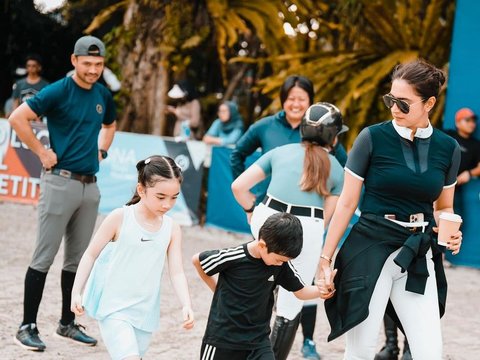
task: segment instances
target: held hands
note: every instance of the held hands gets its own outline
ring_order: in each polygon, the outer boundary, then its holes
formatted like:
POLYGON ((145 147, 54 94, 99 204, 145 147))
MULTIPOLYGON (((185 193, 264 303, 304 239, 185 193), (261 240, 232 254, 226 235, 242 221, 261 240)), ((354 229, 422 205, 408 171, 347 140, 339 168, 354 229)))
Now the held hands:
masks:
MULTIPOLYGON (((461 231, 459 230, 451 236, 449 241, 447 241, 447 249, 452 251, 452 255, 457 255, 460 251, 461 246, 463 237, 461 231)), ((433 231, 437 233, 438 233, 438 227, 433 227, 433 231)))
POLYGON ((316 284, 319 289, 321 294, 320 297, 325 300, 333 297, 336 291, 334 283, 334 279, 338 269, 331 270, 330 266, 330 262, 322 258, 320 261, 319 275, 317 281, 316 279, 316 284))
POLYGON ((189 330, 193 328, 194 326, 194 314, 192 310, 189 306, 185 306, 182 308, 183 318, 183 328, 187 330, 189 330))
POLYGON ((75 313, 75 315, 80 316, 84 314, 85 312, 84 308, 82 305, 82 296, 79 294, 72 294, 71 303, 71 311, 75 313))

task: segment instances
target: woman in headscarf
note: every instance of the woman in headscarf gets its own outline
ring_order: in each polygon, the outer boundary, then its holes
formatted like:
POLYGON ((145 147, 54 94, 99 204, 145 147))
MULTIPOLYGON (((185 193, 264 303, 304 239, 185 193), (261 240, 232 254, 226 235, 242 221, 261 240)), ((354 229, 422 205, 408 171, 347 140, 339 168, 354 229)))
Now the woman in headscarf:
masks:
POLYGON ((212 124, 203 138, 203 141, 208 144, 215 145, 234 145, 243 133, 244 127, 242 118, 235 103, 231 101, 223 101, 218 108, 218 117, 212 124))

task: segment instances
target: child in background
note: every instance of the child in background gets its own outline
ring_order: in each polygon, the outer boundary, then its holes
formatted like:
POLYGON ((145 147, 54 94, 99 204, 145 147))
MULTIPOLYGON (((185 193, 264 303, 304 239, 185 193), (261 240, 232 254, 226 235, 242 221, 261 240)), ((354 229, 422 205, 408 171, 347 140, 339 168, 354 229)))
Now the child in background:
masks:
POLYGON ((173 207, 180 192, 180 186, 183 179, 181 170, 171 158, 164 156, 153 156, 137 162, 138 182, 134 196, 126 205, 111 212, 100 226, 80 262, 72 291, 72 299, 71 310, 79 316, 86 312, 98 321, 103 340, 112 359, 140 359, 148 349, 152 334, 159 327, 161 278, 166 254, 168 259, 169 274, 176 293, 183 307, 183 328, 190 329, 194 326, 194 320, 186 278, 183 269, 181 247, 181 229, 166 213, 173 207))
POLYGON ((242 245, 220 250, 205 251, 194 256, 192 261, 202 279, 214 293, 207 326, 202 344, 201 360, 238 360, 236 359, 275 360, 269 337, 270 331, 270 321, 274 300, 273 292, 276 286, 280 285, 289 291, 293 291, 298 298, 305 300, 324 296, 316 286, 306 286, 289 260, 299 255, 303 244, 303 235, 302 226, 298 218, 288 213, 276 213, 266 220, 260 230, 258 239, 242 245), (218 273, 218 282, 212 276, 218 273))

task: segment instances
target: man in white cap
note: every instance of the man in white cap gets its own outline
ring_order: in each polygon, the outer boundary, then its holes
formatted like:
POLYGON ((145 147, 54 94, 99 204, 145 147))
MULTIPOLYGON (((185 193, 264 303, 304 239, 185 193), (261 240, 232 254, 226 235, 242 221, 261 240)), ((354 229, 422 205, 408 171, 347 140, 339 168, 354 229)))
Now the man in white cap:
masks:
POLYGON ((46 277, 64 237, 64 262, 61 276, 62 306, 61 318, 55 333, 58 337, 69 339, 81 344, 92 346, 96 345, 97 340, 87 335, 75 321, 75 314, 70 311, 71 291, 79 261, 89 243, 95 224, 100 197, 95 174, 99 168, 99 162, 107 157, 107 152, 113 140, 116 126, 113 98, 108 90, 97 82, 104 68, 105 47, 101 40, 92 36, 84 36, 77 40, 71 60, 76 72, 70 77, 66 77, 42 89, 38 94, 21 105, 11 114, 9 121, 21 140, 39 157, 43 167, 40 188, 40 198, 38 206, 38 232, 33 257, 25 277, 24 310, 23 320, 14 338, 15 342, 26 349, 42 352, 46 347, 40 338, 37 326, 37 315, 45 283, 46 277), (28 121, 43 115, 47 116, 50 141, 50 148, 45 148, 35 136, 28 121))

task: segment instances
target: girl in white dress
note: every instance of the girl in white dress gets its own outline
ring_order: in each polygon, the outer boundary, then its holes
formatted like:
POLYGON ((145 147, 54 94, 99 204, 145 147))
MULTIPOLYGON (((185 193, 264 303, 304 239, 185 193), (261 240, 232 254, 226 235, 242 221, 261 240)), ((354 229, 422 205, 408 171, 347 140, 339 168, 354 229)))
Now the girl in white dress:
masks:
POLYGON ((135 195, 126 205, 111 212, 101 224, 80 262, 72 292, 71 310, 77 315, 82 315, 85 311, 98 321, 103 340, 112 359, 140 359, 147 351, 153 331, 159 328, 161 278, 166 255, 172 283, 183 308, 183 328, 192 329, 194 320, 187 283, 183 268, 181 246, 181 229, 166 213, 173 207, 180 192, 180 187, 183 177, 180 169, 171 158, 164 156, 152 156, 137 163, 138 181, 135 195))

